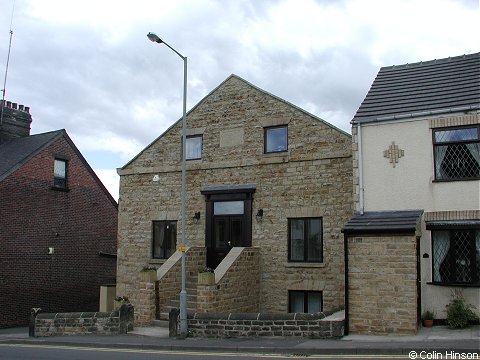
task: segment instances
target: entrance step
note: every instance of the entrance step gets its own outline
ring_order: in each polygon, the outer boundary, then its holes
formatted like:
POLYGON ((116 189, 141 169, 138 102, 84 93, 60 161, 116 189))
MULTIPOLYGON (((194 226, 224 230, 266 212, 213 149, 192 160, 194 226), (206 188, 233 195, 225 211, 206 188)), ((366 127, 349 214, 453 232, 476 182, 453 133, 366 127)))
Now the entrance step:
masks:
POLYGON ((167 315, 167 319, 165 320, 155 320, 153 321, 153 325, 154 327, 169 328, 168 313, 167 315))
MULTIPOLYGON (((197 293, 197 276, 192 276, 188 278, 185 284, 187 295, 187 313, 196 313, 197 293)), ((170 310, 175 308, 178 309, 180 308, 180 304, 179 293, 174 300, 170 300, 167 304, 160 312, 158 321, 165 321, 168 328, 168 324, 169 314, 170 310)))

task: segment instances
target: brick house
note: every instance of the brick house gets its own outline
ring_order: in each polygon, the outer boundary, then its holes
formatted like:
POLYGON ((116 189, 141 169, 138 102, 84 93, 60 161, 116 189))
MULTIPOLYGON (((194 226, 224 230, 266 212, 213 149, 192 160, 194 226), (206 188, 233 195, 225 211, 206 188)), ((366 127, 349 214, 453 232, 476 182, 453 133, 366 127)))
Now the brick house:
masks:
POLYGON ((55 131, 29 136, 31 119, 28 108, 7 102, 4 108, 0 132, 0 242, 2 250, 0 256, 1 289, 0 294, 0 327, 27 325, 31 307, 39 307, 48 312, 77 311, 98 311, 99 303, 100 285, 115 283, 116 261, 117 204, 108 192, 64 130, 55 131))
POLYGON ((352 121, 354 174, 354 204, 356 214, 344 227, 348 265, 346 269, 347 297, 346 315, 349 320, 350 333, 415 333, 422 313, 427 310, 434 311, 437 319, 446 319, 446 306, 452 298, 453 290, 462 292, 467 302, 478 307, 480 303, 480 152, 480 92, 479 88, 480 68, 479 53, 397 66, 382 67, 352 121))
MULTIPOLYGON (((307 312, 332 311, 344 307, 343 242, 340 228, 352 215, 352 197, 351 136, 298 107, 260 89, 235 75, 231 75, 187 113, 187 138, 186 241, 188 246, 186 263, 188 303, 189 310, 200 312, 307 312), (197 272, 206 266, 215 268, 214 283, 205 286, 197 282, 197 272)), ((175 249, 179 238, 181 179, 181 123, 180 119, 119 171, 120 179, 118 263, 117 274, 117 295, 127 295, 135 306, 137 323, 148 323, 168 310, 180 292, 180 252, 175 249), (158 266, 156 283, 142 281, 141 268, 150 265, 158 266), (155 297, 154 284, 158 289, 155 297)))

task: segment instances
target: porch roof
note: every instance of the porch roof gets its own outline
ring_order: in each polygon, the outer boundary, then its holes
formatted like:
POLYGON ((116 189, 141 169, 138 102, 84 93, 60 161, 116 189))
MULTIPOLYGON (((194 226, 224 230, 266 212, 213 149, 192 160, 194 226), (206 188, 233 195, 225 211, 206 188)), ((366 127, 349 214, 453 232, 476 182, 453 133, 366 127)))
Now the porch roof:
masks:
POLYGON ((255 192, 256 188, 256 184, 242 184, 238 185, 227 185, 209 186, 202 188, 201 191, 202 194, 219 194, 242 193, 251 193, 255 192))
POLYGON ((400 211, 384 211, 366 212, 363 214, 355 214, 343 227, 342 232, 346 234, 398 233, 414 233, 417 229, 418 224, 423 213, 423 210, 404 210, 400 211))

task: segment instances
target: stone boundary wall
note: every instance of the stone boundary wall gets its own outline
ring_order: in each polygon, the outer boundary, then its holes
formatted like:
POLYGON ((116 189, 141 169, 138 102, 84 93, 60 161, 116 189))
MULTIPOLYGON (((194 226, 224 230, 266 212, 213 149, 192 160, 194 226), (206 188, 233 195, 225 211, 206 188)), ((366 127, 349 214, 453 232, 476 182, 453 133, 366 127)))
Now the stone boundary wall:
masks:
POLYGON ((83 312, 61 313, 37 313, 34 309, 32 312, 29 335, 32 337, 41 337, 71 335, 110 335, 125 334, 129 331, 133 330, 134 314, 134 309, 132 305, 123 305, 118 309, 111 312, 83 312))
POLYGON ((229 253, 215 271, 215 284, 211 285, 197 285, 197 313, 207 312, 214 313, 231 311, 238 312, 252 312, 259 311, 260 279, 260 248, 252 248, 234 247, 229 253))
POLYGON ((330 320, 325 319, 325 313, 310 314, 300 313, 285 313, 281 314, 267 313, 197 313, 188 316, 188 329, 190 337, 233 338, 258 337, 300 337, 323 338, 338 338, 344 336, 344 319, 330 320))

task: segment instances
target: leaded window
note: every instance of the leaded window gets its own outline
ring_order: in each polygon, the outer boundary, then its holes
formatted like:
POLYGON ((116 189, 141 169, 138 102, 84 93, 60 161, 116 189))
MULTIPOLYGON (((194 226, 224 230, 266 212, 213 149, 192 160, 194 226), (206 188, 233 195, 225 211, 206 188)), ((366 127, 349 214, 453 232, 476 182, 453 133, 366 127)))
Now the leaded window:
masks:
POLYGON ((435 180, 454 180, 475 179, 480 178, 480 126, 471 126, 467 127, 434 129, 433 134, 435 165, 435 180))
POLYGON ((480 284, 480 230, 476 229, 452 229, 448 230, 432 230, 432 249, 433 257, 432 261, 433 271, 433 282, 440 283, 445 283, 480 284))

